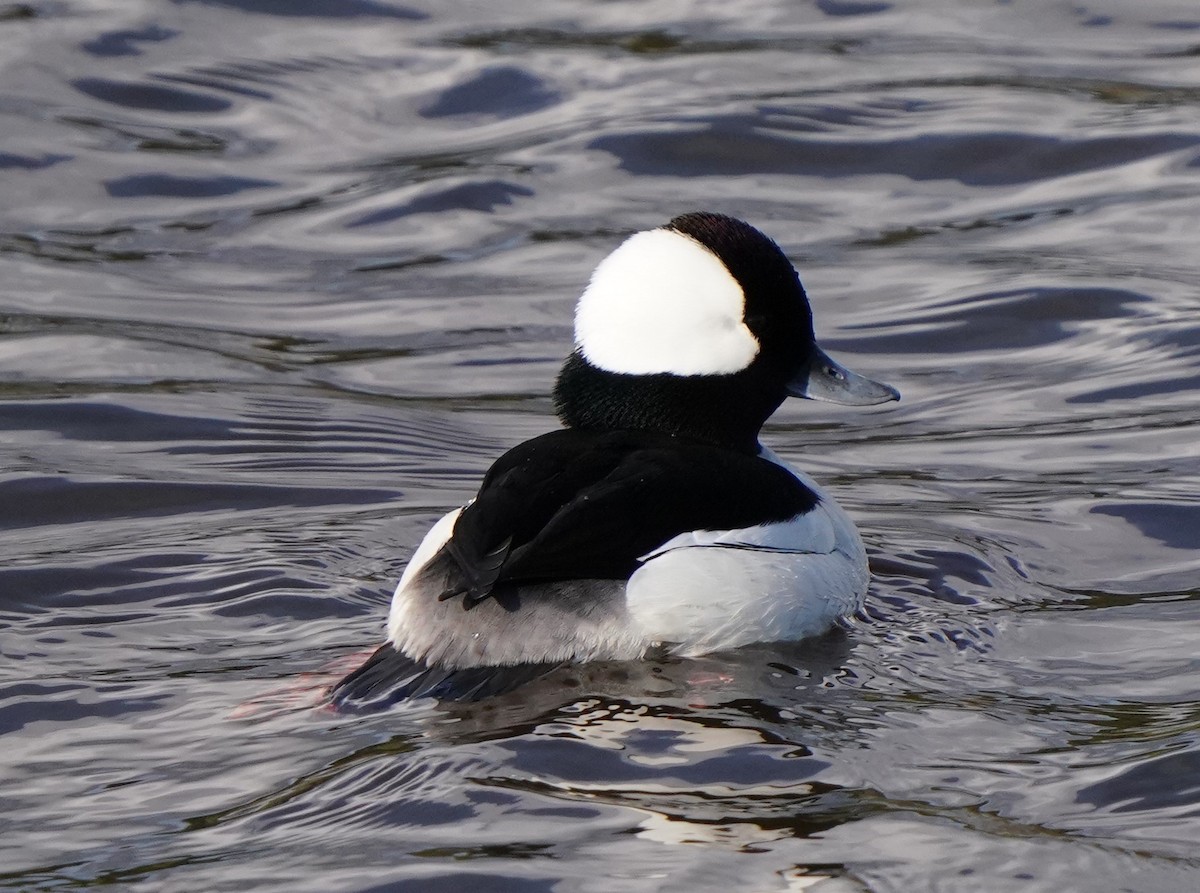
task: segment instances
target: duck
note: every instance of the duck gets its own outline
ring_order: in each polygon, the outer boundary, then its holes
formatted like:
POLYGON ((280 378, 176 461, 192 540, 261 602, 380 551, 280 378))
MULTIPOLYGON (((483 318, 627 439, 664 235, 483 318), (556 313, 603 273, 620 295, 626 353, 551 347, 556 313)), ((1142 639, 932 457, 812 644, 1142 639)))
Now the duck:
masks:
POLYGON ((385 643, 332 689, 333 703, 345 707, 383 704, 419 697, 473 700, 510 689, 564 664, 637 660, 668 655, 686 659, 755 643, 799 640, 823 634, 862 608, 870 578, 863 541, 850 517, 810 476, 789 466, 759 440, 762 426, 789 396, 861 407, 899 400, 897 389, 847 369, 817 346, 808 296, 791 261, 774 241, 746 221, 702 210, 628 237, 597 266, 576 305, 573 348, 561 367, 552 393, 560 427, 515 446, 492 463, 473 498, 438 519, 412 554, 392 597, 385 643))

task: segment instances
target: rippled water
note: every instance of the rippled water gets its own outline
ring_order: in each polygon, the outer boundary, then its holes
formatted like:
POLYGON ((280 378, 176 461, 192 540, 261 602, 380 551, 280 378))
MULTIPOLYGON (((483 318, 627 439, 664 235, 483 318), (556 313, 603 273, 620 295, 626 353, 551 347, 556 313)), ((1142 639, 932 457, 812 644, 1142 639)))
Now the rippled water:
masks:
POLYGON ((107 884, 141 890, 871 890, 1191 890, 1200 888, 1200 427, 1200 253, 1200 12, 1194 2, 866 2, 435 4, 312 0, 50 1, 0 4, 0 781, 0 885, 26 891, 107 884), (905 393, 892 409, 788 405, 764 433, 772 448, 830 485, 864 531, 875 575, 867 609, 844 635, 679 663, 585 667, 473 706, 418 704, 363 718, 312 706, 324 684, 379 639, 390 589, 426 526, 466 496, 496 453, 553 425, 548 388, 570 341, 572 304, 593 265, 627 233, 699 207, 743 216, 776 237, 801 269, 826 347, 905 393))

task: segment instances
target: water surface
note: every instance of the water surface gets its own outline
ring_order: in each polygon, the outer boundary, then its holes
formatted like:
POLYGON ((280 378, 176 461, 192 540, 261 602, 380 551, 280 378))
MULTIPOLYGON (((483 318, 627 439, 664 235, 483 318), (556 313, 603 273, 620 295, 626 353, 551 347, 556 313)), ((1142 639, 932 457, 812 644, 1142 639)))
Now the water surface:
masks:
POLYGON ((642 891, 1188 890, 1200 887, 1200 474, 1197 210, 1200 206, 1200 13, 1191 2, 1048 4, 952 2, 402 4, 386 1, 45 2, 0 5, 0 730, 3 734, 0 882, 9 889, 642 891), (860 523, 875 572, 867 607, 849 628, 817 642, 757 647, 695 661, 568 669, 508 696, 473 706, 419 704, 371 716, 339 716, 311 703, 325 682, 379 639, 391 589, 425 528, 468 495, 498 452, 554 425, 548 389, 570 343, 572 306, 593 265, 626 234, 700 207, 746 218, 775 237, 799 266, 827 349, 904 392, 903 403, 871 410, 789 404, 763 432, 771 448, 825 482, 860 523))

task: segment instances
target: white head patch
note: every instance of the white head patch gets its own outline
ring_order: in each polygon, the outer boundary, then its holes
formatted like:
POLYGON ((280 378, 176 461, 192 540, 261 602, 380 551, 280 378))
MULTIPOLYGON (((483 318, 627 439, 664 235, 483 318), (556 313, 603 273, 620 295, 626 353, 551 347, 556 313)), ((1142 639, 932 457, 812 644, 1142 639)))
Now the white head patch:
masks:
POLYGON ((733 373, 749 366, 761 347, 743 321, 744 299, 742 288, 716 256, 692 238, 667 229, 654 229, 632 235, 598 265, 579 302, 575 319, 576 342, 587 361, 599 368, 618 373, 696 375, 733 373))

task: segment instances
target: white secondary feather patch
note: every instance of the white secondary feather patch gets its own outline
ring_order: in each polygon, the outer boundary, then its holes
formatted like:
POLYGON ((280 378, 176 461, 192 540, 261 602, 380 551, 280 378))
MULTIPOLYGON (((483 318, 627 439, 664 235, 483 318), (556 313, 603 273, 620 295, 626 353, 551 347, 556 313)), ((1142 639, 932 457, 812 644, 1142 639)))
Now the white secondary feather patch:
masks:
POLYGON ((698 375, 734 373, 748 366, 759 352, 759 343, 743 321, 744 295, 741 287, 717 257, 693 239, 670 230, 658 229, 634 234, 598 265, 578 304, 575 321, 576 341, 585 358, 596 367, 617 373, 698 375))

